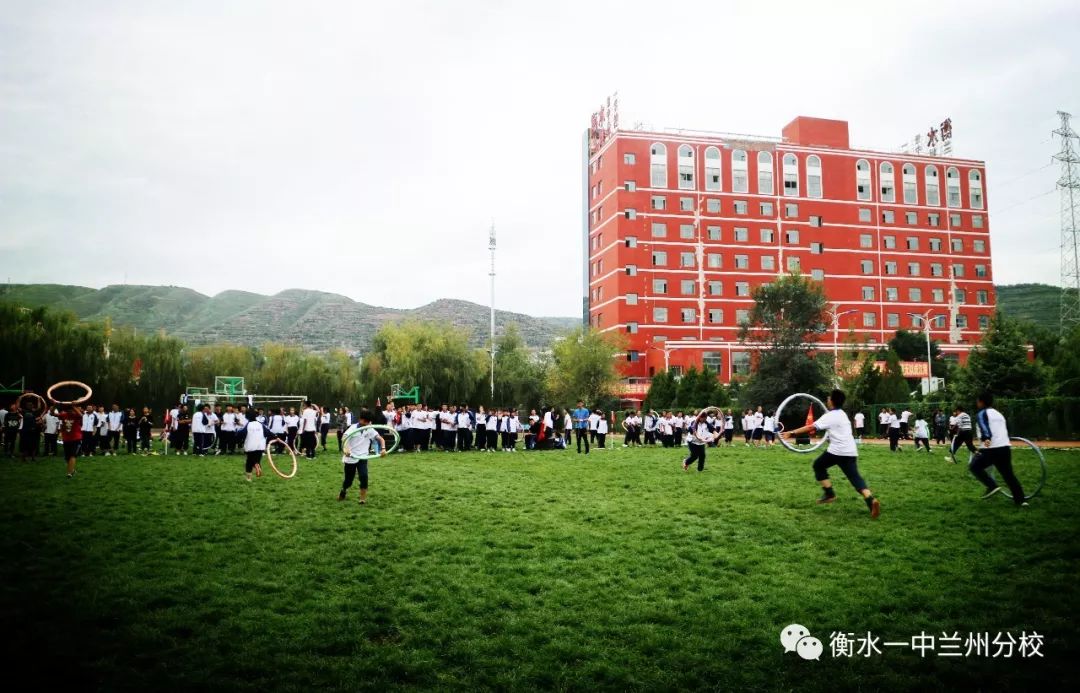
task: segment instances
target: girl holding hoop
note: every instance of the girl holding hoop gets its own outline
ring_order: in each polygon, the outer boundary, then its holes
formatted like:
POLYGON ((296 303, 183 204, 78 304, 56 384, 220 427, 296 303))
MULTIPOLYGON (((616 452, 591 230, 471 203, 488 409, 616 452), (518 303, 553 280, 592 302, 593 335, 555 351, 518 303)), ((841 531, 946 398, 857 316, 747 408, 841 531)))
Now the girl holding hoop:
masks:
POLYGON ((345 434, 344 455, 342 459, 344 466, 344 478, 342 487, 338 496, 338 501, 344 501, 348 491, 358 473, 360 486, 359 497, 360 504, 366 504, 368 484, 368 460, 364 459, 370 452, 372 442, 379 442, 379 457, 386 457, 387 446, 384 439, 375 428, 364 428, 371 425, 372 413, 365 409, 358 412, 358 423, 350 427, 345 434))
POLYGON ((851 422, 841 408, 847 397, 840 389, 833 389, 827 399, 827 404, 829 411, 809 425, 790 431, 780 432, 781 437, 787 439, 818 431, 825 431, 829 442, 827 450, 817 458, 813 464, 815 476, 823 489, 823 495, 816 503, 821 504, 833 503, 837 498, 828 475, 828 467, 838 465, 858 493, 862 495, 873 518, 880 516, 880 503, 874 496, 859 473, 857 463, 858 450, 852 432, 851 422))
POLYGON ((250 482, 252 478, 252 472, 258 477, 262 477, 261 459, 271 440, 276 438, 265 425, 256 420, 257 412, 250 408, 247 414, 248 421, 244 429, 244 450, 246 459, 245 466, 245 479, 250 482))
POLYGON ((697 460, 697 472, 703 472, 705 465, 705 456, 707 444, 715 439, 715 435, 709 429, 707 421, 709 409, 701 411, 687 428, 689 455, 683 462, 683 472, 688 471, 691 464, 697 460))

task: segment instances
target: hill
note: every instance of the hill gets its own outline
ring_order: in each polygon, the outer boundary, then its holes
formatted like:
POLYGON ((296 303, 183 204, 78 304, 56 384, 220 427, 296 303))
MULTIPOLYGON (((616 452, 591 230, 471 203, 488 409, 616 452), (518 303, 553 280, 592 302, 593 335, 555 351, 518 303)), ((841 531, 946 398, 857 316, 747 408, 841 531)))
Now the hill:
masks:
MULTIPOLYGON (((485 342, 489 323, 489 308, 466 301, 442 299, 414 309, 395 309, 368 305, 337 294, 293 288, 271 296, 241 291, 227 291, 209 297, 188 288, 168 286, 110 286, 100 289, 54 284, 0 285, 0 300, 33 307, 42 306, 70 310, 83 320, 103 320, 108 316, 115 325, 131 326, 141 331, 163 330, 196 345, 223 341, 257 346, 269 341, 297 344, 319 352, 338 347, 354 352, 366 350, 379 327, 388 322, 413 319, 447 322, 471 330, 473 343, 479 345, 485 342)), ((508 323, 516 323, 529 347, 546 348, 559 334, 581 323, 575 318, 538 318, 506 311, 496 311, 496 334, 500 334, 508 323)))
POLYGON ((1059 328, 1059 319, 1061 291, 1060 287, 1037 283, 1027 284, 1005 285, 995 287, 997 298, 997 305, 1000 311, 1009 317, 1026 320, 1055 331, 1059 328))

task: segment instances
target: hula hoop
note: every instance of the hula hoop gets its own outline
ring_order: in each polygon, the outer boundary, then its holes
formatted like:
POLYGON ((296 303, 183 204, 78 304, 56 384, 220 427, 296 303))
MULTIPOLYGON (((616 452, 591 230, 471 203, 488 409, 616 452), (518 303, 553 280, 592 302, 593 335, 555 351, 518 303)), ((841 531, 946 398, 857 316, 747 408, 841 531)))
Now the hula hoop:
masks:
MULTIPOLYGON (((779 422, 783 410, 791 401, 797 398, 805 398, 811 400, 811 405, 816 404, 820 406, 822 410, 828 410, 819 398, 807 393, 794 393, 783 400, 776 410, 775 415, 775 421, 779 422)), ((783 446, 794 453, 807 454, 817 451, 826 441, 824 437, 811 447, 807 448, 798 448, 791 444, 786 438, 782 436, 777 436, 783 446)))
POLYGON ((695 417, 696 420, 699 416, 704 413, 712 412, 722 418, 724 415, 722 408, 715 406, 707 406, 698 412, 698 413, 695 417))
MULTIPOLYGON (((1040 447, 1028 439, 1021 437, 1011 436, 1009 441, 1020 442, 1034 450, 1039 461, 1040 467, 1040 473, 1038 483, 1034 486, 1034 490, 1025 490, 1024 500, 1030 500, 1039 494, 1044 486, 1047 476, 1047 467, 1045 457, 1040 447)), ((1007 486, 999 484, 1002 495, 1010 499, 1014 499, 1011 491, 1007 486)), ((996 475, 994 473, 994 467, 989 467, 986 472, 998 483, 996 475)), ((978 452, 969 455, 969 464, 978 452)))
POLYGON ((22 409, 23 407, 23 399, 27 397, 34 397, 40 404, 39 408, 32 411, 43 413, 47 412, 48 406, 44 398, 36 393, 31 392, 27 392, 20 395, 16 402, 17 408, 22 409))
MULTIPOLYGON (((392 427, 387 425, 373 424, 360 427, 344 437, 342 441, 343 448, 349 439, 357 435, 362 431, 369 429, 388 432, 394 437, 394 444, 385 450, 385 454, 389 455, 398 449, 401 441, 400 433, 392 427)), ((354 459, 359 460, 368 460, 383 456, 381 453, 356 456, 349 455, 354 459)))
POLYGON ((90 400, 93 393, 92 389, 87 385, 81 382, 80 381, 61 381, 51 386, 47 391, 46 396, 56 404, 65 405, 75 405, 82 404, 90 400), (55 389, 65 386, 74 386, 83 388, 86 393, 84 397, 69 401, 64 401, 56 400, 52 395, 55 389))
POLYGON ((297 459, 295 451, 286 443, 280 439, 275 439, 268 444, 265 452, 269 463, 274 472, 283 479, 288 479, 292 478, 296 475, 298 468, 297 459), (271 452, 272 443, 279 441, 290 454, 292 459, 292 470, 288 475, 281 472, 274 462, 271 452))

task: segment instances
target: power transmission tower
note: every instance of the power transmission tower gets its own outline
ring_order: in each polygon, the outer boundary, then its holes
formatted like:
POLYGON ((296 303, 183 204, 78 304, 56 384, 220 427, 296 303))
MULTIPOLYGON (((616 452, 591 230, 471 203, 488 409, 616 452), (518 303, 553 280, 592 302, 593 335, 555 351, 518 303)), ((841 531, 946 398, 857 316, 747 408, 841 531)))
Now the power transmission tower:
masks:
POLYGON ((1061 175, 1057 183, 1060 196, 1061 222, 1061 279, 1062 289, 1060 307, 1060 331, 1062 336, 1080 323, 1080 236, 1077 207, 1080 202, 1080 173, 1076 170, 1080 162, 1075 143, 1078 137, 1069 124, 1071 114, 1058 110, 1061 121, 1059 128, 1052 132, 1061 139, 1061 150, 1052 157, 1061 163, 1061 175))

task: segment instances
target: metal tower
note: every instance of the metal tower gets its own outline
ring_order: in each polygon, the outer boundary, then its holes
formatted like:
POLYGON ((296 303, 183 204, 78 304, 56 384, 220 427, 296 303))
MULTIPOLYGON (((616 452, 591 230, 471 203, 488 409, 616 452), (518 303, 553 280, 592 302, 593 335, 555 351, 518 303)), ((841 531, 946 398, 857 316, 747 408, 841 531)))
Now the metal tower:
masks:
POLYGON ((492 223, 489 236, 489 248, 491 256, 490 279, 490 291, 491 295, 490 316, 490 354, 491 366, 490 383, 492 402, 494 405, 495 383, 494 385, 495 363, 495 264, 496 237, 494 224, 492 223))
POLYGON ((1061 150, 1052 158, 1061 163, 1061 175, 1057 183, 1060 196, 1061 222, 1061 274, 1060 331, 1063 336, 1080 323, 1080 229, 1078 225, 1078 205, 1080 201, 1080 173, 1077 169, 1080 159, 1076 149, 1077 134, 1070 126, 1070 114, 1062 111, 1057 111, 1061 121, 1059 128, 1052 132, 1061 139, 1061 150))

